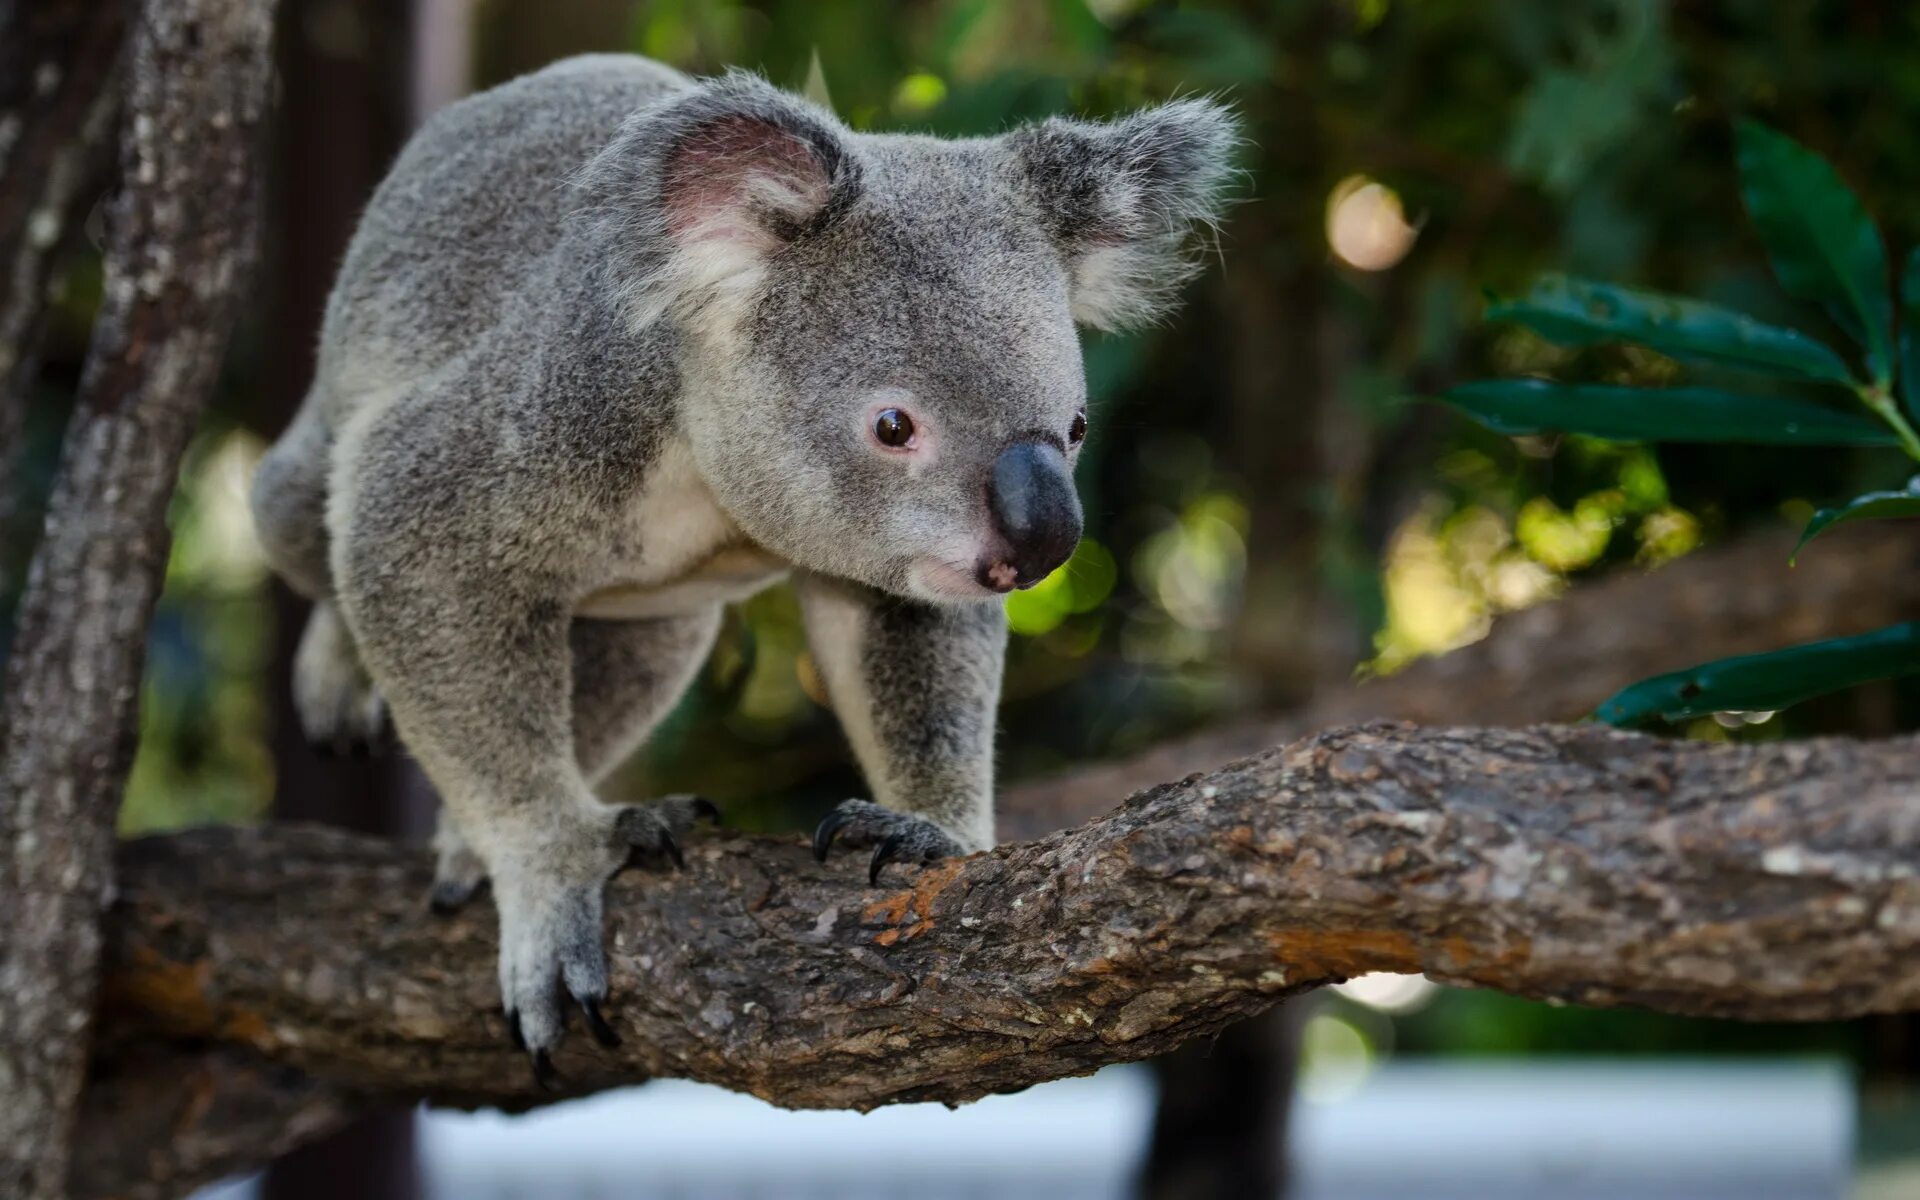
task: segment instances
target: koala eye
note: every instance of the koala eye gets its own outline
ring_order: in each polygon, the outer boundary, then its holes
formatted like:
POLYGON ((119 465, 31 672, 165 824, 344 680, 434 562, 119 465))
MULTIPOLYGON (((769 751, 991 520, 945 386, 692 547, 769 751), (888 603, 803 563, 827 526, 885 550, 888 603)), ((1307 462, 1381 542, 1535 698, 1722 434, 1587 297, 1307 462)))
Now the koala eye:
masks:
POLYGON ((897 408, 886 408, 875 415, 872 434, 883 446, 899 449, 907 448, 913 440, 915 429, 914 423, 907 413, 897 408))
POLYGON ((1084 439, 1087 432, 1087 419, 1085 409, 1076 412, 1071 422, 1068 435, 1069 443, 1073 445, 1079 445, 1084 439))

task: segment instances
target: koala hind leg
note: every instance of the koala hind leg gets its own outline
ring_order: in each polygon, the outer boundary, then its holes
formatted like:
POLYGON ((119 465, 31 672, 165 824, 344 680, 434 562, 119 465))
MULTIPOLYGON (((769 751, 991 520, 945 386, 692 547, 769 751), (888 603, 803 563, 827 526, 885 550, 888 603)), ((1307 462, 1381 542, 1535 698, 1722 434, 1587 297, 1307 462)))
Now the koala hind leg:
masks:
POLYGON ((295 654, 293 690, 295 707, 306 738, 317 750, 339 754, 366 754, 385 749, 389 737, 386 704, 362 663, 351 635, 332 600, 322 599, 315 604, 295 654))

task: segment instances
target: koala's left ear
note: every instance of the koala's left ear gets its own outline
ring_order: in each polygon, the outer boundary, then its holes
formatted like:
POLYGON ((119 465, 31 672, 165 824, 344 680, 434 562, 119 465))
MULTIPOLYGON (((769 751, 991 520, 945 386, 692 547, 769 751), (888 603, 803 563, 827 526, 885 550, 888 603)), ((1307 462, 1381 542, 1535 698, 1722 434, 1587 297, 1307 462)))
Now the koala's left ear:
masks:
POLYGON ((1235 120, 1229 109, 1212 101, 1193 99, 1169 103, 1106 123, 1055 118, 1007 135, 1019 173, 1039 207, 1044 224, 1065 258, 1072 276, 1072 312, 1077 321, 1100 329, 1121 329, 1153 320, 1171 306, 1179 286, 1198 269, 1186 247, 1195 230, 1218 222, 1238 135, 1235 120))

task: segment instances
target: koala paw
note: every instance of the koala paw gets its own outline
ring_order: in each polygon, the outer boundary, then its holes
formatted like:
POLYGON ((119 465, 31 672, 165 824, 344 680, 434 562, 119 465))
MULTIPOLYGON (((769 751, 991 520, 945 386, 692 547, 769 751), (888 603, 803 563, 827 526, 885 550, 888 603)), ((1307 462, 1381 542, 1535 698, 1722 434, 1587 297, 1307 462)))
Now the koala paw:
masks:
MULTIPOLYGON (((603 892, 606 879, 623 867, 660 858, 685 865, 677 840, 699 817, 719 822, 718 809, 703 797, 673 796, 645 805, 618 808, 611 817, 612 853, 605 858, 566 852, 532 856, 517 868, 495 873, 492 880, 500 922, 499 979, 511 1040, 531 1057, 535 1078, 547 1088, 559 1081, 550 1057, 565 1033, 565 1004, 569 999, 579 1006, 590 1033, 604 1046, 619 1045, 619 1037, 601 1010, 608 993, 608 969, 603 944, 603 892)), ((436 900, 444 883, 465 882, 460 877, 435 883, 436 900)))
POLYGON ((868 865, 869 886, 877 886, 880 871, 887 863, 895 861, 925 863, 965 853, 958 841, 930 820, 913 814, 898 812, 866 800, 852 799, 840 803, 818 826, 813 837, 813 852, 818 861, 825 862, 835 838, 850 847, 872 845, 877 847, 868 865))
POLYGON ((324 635, 303 637, 295 662, 293 697, 296 711, 308 743, 319 753, 340 756, 367 757, 389 751, 393 736, 385 702, 344 639, 324 635))
POLYGON ((463 907, 484 889, 488 881, 485 865, 457 834, 452 833, 443 816, 442 829, 435 837, 436 861, 434 878, 429 897, 429 908, 435 915, 449 915, 463 907))

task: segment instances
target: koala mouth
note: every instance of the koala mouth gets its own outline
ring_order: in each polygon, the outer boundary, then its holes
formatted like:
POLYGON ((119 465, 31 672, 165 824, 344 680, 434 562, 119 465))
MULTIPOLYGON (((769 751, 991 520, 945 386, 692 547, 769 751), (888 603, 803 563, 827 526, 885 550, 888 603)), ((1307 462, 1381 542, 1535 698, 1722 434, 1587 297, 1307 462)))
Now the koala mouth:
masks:
POLYGON ((1004 593, 1014 590, 1019 581, 1019 572, 1011 563, 997 560, 983 570, 983 580, 993 590, 1004 593))

